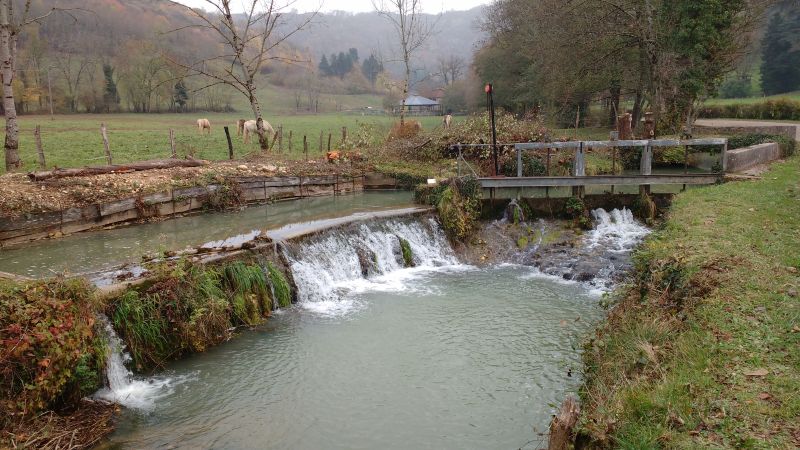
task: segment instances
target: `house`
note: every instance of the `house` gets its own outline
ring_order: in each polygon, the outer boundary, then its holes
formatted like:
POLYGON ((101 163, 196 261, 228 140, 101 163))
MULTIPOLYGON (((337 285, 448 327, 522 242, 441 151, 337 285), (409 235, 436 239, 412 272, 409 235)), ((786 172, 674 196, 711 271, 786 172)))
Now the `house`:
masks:
MULTIPOLYGON (((416 95, 410 95, 405 102, 405 110, 407 115, 412 116, 425 116, 442 115, 442 106, 438 101, 416 95)), ((393 114, 399 114, 402 108, 402 103, 399 103, 394 109, 393 114)))

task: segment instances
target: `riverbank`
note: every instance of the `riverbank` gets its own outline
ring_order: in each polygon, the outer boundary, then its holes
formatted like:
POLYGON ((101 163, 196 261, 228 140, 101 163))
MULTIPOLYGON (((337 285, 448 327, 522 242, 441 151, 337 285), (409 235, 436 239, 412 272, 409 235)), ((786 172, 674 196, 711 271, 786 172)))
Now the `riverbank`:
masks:
POLYGON ((579 442, 594 448, 797 448, 800 444, 800 352, 800 300, 798 296, 800 265, 800 177, 800 158, 794 157, 765 173, 760 181, 728 184, 690 191, 678 195, 664 224, 642 247, 636 257, 636 277, 617 294, 619 303, 588 345, 584 357, 587 381, 582 392, 584 414, 579 425, 579 442))

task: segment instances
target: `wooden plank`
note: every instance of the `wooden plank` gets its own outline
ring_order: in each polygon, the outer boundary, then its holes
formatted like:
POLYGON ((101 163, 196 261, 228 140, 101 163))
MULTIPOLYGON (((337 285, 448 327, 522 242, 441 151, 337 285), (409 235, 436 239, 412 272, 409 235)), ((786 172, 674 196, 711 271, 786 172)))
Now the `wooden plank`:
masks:
POLYGON ((100 211, 100 205, 92 205, 84 208, 71 208, 63 211, 62 223, 67 224, 75 222, 88 221, 95 221, 101 216, 100 211))
POLYGON ((0 232, 18 230, 30 230, 58 225, 61 223, 61 211, 55 211, 30 215, 23 217, 19 217, 15 218, 11 217, 4 217, 0 218, 0 232))
POLYGON ((163 191, 157 193, 151 194, 143 197, 142 200, 146 205, 154 205, 173 201, 172 200, 172 191, 163 191))
POLYGON ((103 217, 112 215, 136 209, 136 199, 130 198, 119 201, 106 204, 100 205, 100 213, 103 217))
POLYGON ((548 187, 582 186, 597 185, 659 185, 680 184, 697 185, 716 184, 721 178, 719 174, 691 174, 687 175, 651 175, 647 176, 637 175, 611 176, 563 177, 504 178, 484 178, 478 179, 484 189, 503 188, 548 187))

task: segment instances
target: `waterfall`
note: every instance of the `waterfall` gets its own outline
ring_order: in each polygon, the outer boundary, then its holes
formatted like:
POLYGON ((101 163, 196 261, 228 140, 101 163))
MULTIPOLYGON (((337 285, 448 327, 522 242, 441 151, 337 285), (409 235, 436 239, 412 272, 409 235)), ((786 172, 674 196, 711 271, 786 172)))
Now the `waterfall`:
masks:
POLYGON ((363 224, 350 228, 329 231, 300 243, 286 246, 286 253, 298 292, 299 305, 319 312, 335 314, 350 310, 354 305, 354 300, 345 294, 370 290, 403 290, 409 288, 408 279, 419 273, 458 265, 458 260, 435 219, 428 218, 419 220, 392 220, 363 224), (400 239, 407 241, 413 255, 414 268, 405 268, 400 239))
POLYGON ((107 386, 95 393, 92 398, 108 401, 133 409, 148 411, 153 408, 156 400, 170 394, 174 391, 174 386, 185 380, 160 377, 145 379, 137 379, 134 375, 125 365, 132 359, 124 351, 125 345, 113 328, 110 322, 105 316, 100 316, 100 322, 104 324, 105 337, 107 342, 106 367, 107 386))
POLYGON ((594 229, 589 233, 586 241, 588 248, 602 247, 609 251, 619 253, 629 253, 640 243, 642 239, 650 233, 649 229, 637 221, 630 210, 623 208, 622 210, 616 209, 610 212, 600 208, 591 212, 596 224, 594 229))

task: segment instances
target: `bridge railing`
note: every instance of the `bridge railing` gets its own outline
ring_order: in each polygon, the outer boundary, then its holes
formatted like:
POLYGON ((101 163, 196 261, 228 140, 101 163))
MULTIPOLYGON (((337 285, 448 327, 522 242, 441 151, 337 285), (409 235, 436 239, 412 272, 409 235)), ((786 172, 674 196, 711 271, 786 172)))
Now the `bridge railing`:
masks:
POLYGON ((689 148, 695 146, 721 146, 720 163, 721 173, 727 172, 728 140, 720 138, 707 138, 705 139, 691 139, 687 140, 671 139, 637 140, 580 141, 540 143, 520 143, 514 144, 517 162, 517 177, 523 178, 523 168, 522 159, 524 151, 535 150, 547 150, 546 159, 546 176, 550 176, 552 150, 575 150, 572 171, 572 175, 577 177, 586 176, 586 153, 594 149, 612 149, 612 171, 616 172, 617 156, 617 149, 624 148, 641 148, 640 169, 640 175, 652 176, 653 154, 653 149, 660 147, 684 147, 684 173, 688 173, 689 161, 689 148))

